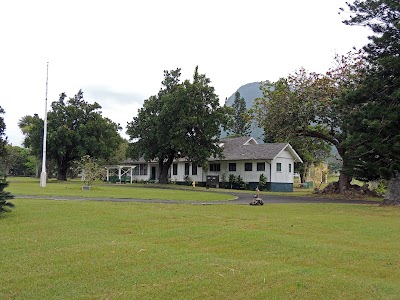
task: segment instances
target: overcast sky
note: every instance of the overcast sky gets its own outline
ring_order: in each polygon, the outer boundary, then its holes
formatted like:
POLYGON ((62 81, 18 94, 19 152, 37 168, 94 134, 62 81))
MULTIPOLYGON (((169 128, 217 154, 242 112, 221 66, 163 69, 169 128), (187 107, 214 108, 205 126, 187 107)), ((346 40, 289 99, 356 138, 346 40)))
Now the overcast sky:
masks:
POLYGON ((49 62, 48 97, 48 107, 64 91, 70 98, 80 89, 84 90, 85 101, 92 102, 97 101, 102 107, 103 115, 120 124, 124 128, 121 133, 124 137, 126 124, 136 115, 144 100, 159 91, 163 77, 163 70, 182 68, 182 79, 190 79, 196 66, 211 79, 221 103, 241 86, 251 82, 269 80, 274 81, 302 67, 312 71, 323 72, 333 65, 334 53, 344 54, 354 46, 359 48, 366 44, 369 31, 359 27, 350 27, 341 23, 345 16, 338 15, 339 7, 345 7, 345 0, 254 0, 240 1, 196 0, 142 1, 130 0, 97 1, 87 0, 50 1, 40 0, 10 0, 0 2, 0 104, 5 110, 6 134, 13 145, 21 145, 23 137, 17 124, 21 117, 37 113, 44 118, 46 87, 46 63, 49 62))

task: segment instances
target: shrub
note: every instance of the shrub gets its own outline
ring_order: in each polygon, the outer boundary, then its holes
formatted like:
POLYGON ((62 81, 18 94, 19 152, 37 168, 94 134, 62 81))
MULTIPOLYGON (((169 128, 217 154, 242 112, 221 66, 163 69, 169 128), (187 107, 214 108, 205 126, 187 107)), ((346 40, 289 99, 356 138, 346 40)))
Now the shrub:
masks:
POLYGON ((7 201, 14 198, 14 196, 10 193, 3 190, 8 186, 8 182, 7 182, 5 177, 4 177, 0 179, 0 213, 2 212, 6 212, 10 211, 10 209, 14 207, 14 206, 15 205, 10 202, 7 201))
POLYGON ((259 178, 259 189, 262 190, 264 190, 262 189, 266 186, 267 182, 267 179, 265 175, 263 174, 261 174, 259 178))
MULTIPOLYGON (((81 173, 82 179, 85 183, 85 185, 90 186, 91 186, 94 180, 98 178, 101 178, 104 172, 104 169, 100 167, 96 159, 88 155, 84 155, 78 163, 78 169, 81 173)), ((118 181, 120 181, 119 178, 118 181)))

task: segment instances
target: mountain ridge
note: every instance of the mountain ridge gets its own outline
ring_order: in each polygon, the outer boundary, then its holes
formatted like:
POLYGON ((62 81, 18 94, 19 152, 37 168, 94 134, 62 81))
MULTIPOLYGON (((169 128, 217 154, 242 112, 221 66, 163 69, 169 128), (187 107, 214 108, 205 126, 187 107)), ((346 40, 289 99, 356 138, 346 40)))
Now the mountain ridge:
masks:
MULTIPOLYGON (((246 103, 246 109, 249 109, 253 107, 255 99, 262 97, 262 92, 260 88, 262 82, 251 82, 253 83, 248 83, 238 88, 230 97, 226 99, 225 104, 230 107, 232 106, 235 99, 236 92, 240 93, 241 97, 243 97, 246 103)), ((256 139, 258 143, 263 143, 263 129, 258 127, 253 121, 251 127, 251 131, 250 135, 256 139)), ((228 135, 227 132, 222 132, 221 137, 225 137, 228 135)))

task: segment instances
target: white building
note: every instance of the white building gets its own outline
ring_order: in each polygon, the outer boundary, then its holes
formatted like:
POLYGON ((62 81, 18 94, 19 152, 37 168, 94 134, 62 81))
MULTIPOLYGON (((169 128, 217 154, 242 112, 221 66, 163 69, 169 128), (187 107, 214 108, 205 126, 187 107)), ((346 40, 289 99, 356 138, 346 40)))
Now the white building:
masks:
MULTIPOLYGON (((195 181, 196 184, 205 186, 210 176, 217 179, 220 183, 228 180, 230 174, 241 177, 252 189, 259 185, 260 175, 266 176, 266 189, 272 191, 293 191, 294 169, 294 163, 302 161, 290 144, 280 143, 258 144, 254 138, 250 137, 239 137, 237 138, 227 138, 220 141, 220 146, 223 150, 223 154, 222 158, 210 158, 207 171, 200 167, 186 160, 182 159, 174 161, 169 171, 169 176, 171 181, 176 183, 191 182, 195 181)), ((151 180, 157 180, 158 168, 158 162, 147 162, 143 160, 136 161, 125 161, 124 165, 131 165, 136 167, 132 169, 132 181, 151 180)))

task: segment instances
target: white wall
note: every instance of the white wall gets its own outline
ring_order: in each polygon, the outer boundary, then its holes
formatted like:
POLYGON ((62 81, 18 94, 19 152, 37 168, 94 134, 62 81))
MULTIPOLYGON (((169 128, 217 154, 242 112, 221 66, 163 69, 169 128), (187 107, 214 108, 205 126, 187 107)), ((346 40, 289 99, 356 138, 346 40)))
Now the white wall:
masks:
POLYGON ((273 160, 271 164, 272 174, 271 182, 293 183, 294 177, 294 163, 293 159, 291 155, 288 151, 283 151, 280 155, 273 160), (277 171, 277 163, 281 163, 281 171, 277 171), (291 166, 291 170, 289 173, 289 163, 291 166))
POLYGON ((244 182, 259 182, 259 178, 262 173, 266 177, 268 182, 270 179, 270 164, 266 161, 252 161, 226 161, 220 162, 221 166, 221 172, 214 172, 208 171, 206 175, 219 175, 220 181, 222 181, 223 174, 225 174, 225 181, 229 181, 229 175, 232 174, 236 176, 240 175, 244 182), (265 171, 257 171, 257 163, 264 163, 265 167, 265 171), (236 171, 229 171, 229 163, 236 163, 236 171), (245 163, 252 163, 252 171, 245 171, 245 163))
MULTIPOLYGON (((221 182, 224 174, 225 174, 225 180, 229 181, 229 174, 233 174, 236 176, 240 175, 243 179, 244 182, 259 182, 260 175, 262 174, 267 177, 267 182, 272 182, 293 183, 294 176, 294 162, 291 154, 287 151, 282 151, 279 156, 272 161, 252 161, 248 160, 234 161, 226 162, 228 161, 223 161, 219 162, 217 161, 211 163, 220 163, 220 172, 205 171, 200 167, 196 166, 197 170, 197 175, 192 175, 192 168, 193 166, 190 162, 189 175, 190 181, 201 182, 206 182, 207 175, 218 175, 221 182), (265 171, 257 171, 257 162, 265 162, 265 171), (236 163, 236 171, 229 171, 229 162, 230 163, 236 163), (245 163, 252 163, 252 171, 245 171, 245 163), (281 163, 282 168, 280 172, 276 171, 277 163, 281 163), (289 164, 291 164, 291 172, 289 172, 289 164)), ((177 164, 177 175, 173 175, 173 164, 170 168, 170 177, 171 181, 177 181, 181 182, 185 180, 185 161, 180 161, 178 162, 173 162, 177 164)), ((133 180, 149 180, 151 173, 151 166, 156 166, 158 173, 158 164, 147 164, 148 168, 147 175, 133 175, 133 180)))
MULTIPOLYGON (((188 163, 183 161, 182 162, 175 162, 170 166, 171 182, 178 181, 180 182, 185 181, 185 163, 188 163), (177 163, 177 175, 173 175, 173 164, 177 163)), ((195 165, 191 163, 189 163, 189 173, 188 177, 189 177, 191 182, 192 181, 198 182, 205 181, 205 177, 204 180, 203 179, 203 172, 202 168, 195 165), (197 168, 197 175, 192 175, 192 170, 193 166, 197 168)))

